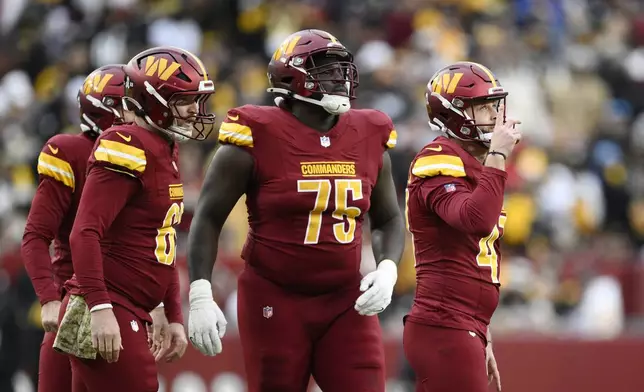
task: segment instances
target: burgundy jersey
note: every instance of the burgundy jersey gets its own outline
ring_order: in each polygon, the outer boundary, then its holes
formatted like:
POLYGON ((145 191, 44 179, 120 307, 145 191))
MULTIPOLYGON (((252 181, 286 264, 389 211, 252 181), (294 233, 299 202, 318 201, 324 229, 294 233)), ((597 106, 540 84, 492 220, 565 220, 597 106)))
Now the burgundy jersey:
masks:
POLYGON ((374 110, 352 110, 340 116, 337 124, 328 133, 321 133, 303 124, 289 112, 277 107, 248 105, 230 110, 219 132, 219 142, 236 145, 248 151, 254 158, 254 177, 246 190, 250 229, 242 256, 248 265, 265 278, 296 291, 311 293, 325 292, 359 280, 362 242, 362 226, 364 215, 369 211, 371 194, 383 162, 383 153, 396 144, 396 134, 389 116, 374 110))
POLYGON ((95 140, 84 132, 80 134, 60 134, 49 139, 42 149, 38 158, 37 169, 39 176, 39 184, 28 216, 21 249, 25 266, 41 304, 55 300, 61 300, 61 287, 67 279, 71 278, 73 271, 69 239, 85 180, 86 165, 95 140), (49 249, 53 240, 54 255, 52 259, 49 249))
POLYGON ((485 337, 488 325, 499 301, 499 272, 501 257, 499 239, 502 235, 506 216, 502 209, 506 172, 484 166, 458 144, 444 137, 439 137, 435 141, 424 147, 412 162, 407 190, 407 213, 408 227, 413 237, 417 281, 416 296, 408 320, 432 325, 469 330, 485 337))
POLYGON ((75 275, 69 283, 72 293, 83 295, 89 307, 114 302, 129 309, 144 320, 149 320, 148 313, 161 302, 165 303, 167 316, 170 322, 181 322, 178 277, 175 266, 176 248, 176 235, 175 226, 179 224, 184 210, 183 192, 178 165, 178 147, 157 134, 135 125, 124 125, 113 127, 102 133, 95 145, 90 158, 86 183, 71 237, 71 244, 75 275))

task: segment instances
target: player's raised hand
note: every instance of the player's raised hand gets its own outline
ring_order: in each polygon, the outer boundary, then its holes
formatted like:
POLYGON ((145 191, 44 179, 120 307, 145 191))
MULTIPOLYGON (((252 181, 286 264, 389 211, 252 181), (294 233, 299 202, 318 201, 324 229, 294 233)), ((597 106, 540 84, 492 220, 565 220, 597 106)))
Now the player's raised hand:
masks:
MULTIPOLYGON (((167 353, 164 357, 166 362, 173 362, 181 358, 184 354, 187 348, 187 344, 188 344, 185 331, 183 325, 179 323, 171 323, 169 326, 169 335, 170 347, 167 353)), ((157 361, 161 359, 159 358, 157 361)))
POLYGON ((108 363, 113 363, 118 361, 120 350, 123 350, 119 326, 112 309, 110 308, 91 312, 91 333, 93 346, 108 363))
POLYGON ((507 159, 512 152, 516 144, 520 141, 522 136, 520 131, 516 129, 516 125, 522 122, 508 118, 504 123, 504 118, 503 113, 505 112, 504 105, 500 103, 495 125, 491 138, 489 151, 495 151, 504 154, 507 159))
POLYGON ((164 356, 165 356, 169 349, 171 344, 168 321, 165 314, 165 309, 162 307, 158 307, 149 313, 152 319, 152 325, 147 325, 148 338, 148 342, 151 352, 157 361, 164 356))
POLYGON ((56 301, 51 301, 44 304, 41 309, 41 321, 43 328, 46 332, 56 332, 58 328, 58 322, 60 309, 61 305, 61 301, 54 300, 56 301))
POLYGON ((393 291, 397 278, 397 265, 391 260, 386 259, 380 262, 376 271, 371 272, 364 277, 361 282, 360 289, 363 293, 356 301, 354 308, 360 315, 371 316, 375 315, 383 311, 391 302, 393 291))
POLYGON ((204 279, 200 279, 191 283, 189 295, 190 308, 189 313, 189 322, 188 331, 190 340, 195 347, 205 355, 212 356, 219 354, 222 350, 222 344, 221 340, 225 334, 227 322, 223 313, 213 299, 212 290, 210 282, 204 279))

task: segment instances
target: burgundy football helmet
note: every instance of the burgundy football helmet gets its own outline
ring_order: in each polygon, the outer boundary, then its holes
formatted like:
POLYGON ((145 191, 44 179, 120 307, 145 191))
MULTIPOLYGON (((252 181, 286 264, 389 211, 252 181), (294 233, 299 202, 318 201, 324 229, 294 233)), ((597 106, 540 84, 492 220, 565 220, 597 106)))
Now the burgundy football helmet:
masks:
MULTIPOLYGON (((444 132, 454 138, 467 141, 478 141, 488 146, 492 135, 483 131, 480 127, 496 125, 492 124, 477 123, 476 119, 469 116, 466 109, 475 105, 491 101, 503 102, 505 108, 505 99, 508 94, 491 71, 483 65, 472 62, 458 62, 443 68, 434 74, 427 85, 426 98, 426 105, 430 123, 436 125, 444 132)), ((503 114, 505 122, 505 110, 503 114)))
POLYGON ((267 76, 271 87, 267 91, 288 98, 292 98, 320 106, 332 114, 341 114, 347 112, 350 108, 350 100, 355 99, 355 90, 358 85, 358 72, 353 60, 353 55, 330 33, 320 30, 311 29, 299 31, 289 36, 274 53, 268 66, 267 76), (336 84, 339 88, 328 91, 325 87, 329 83, 336 84), (319 60, 325 56, 336 60, 332 62, 324 61, 322 65, 319 60))
POLYGON ((173 47, 154 47, 135 55, 125 66, 126 79, 123 103, 126 109, 134 111, 138 116, 144 118, 149 125, 179 141, 188 138, 198 140, 206 139, 214 127, 215 115, 208 112, 207 101, 215 91, 214 82, 210 79, 202 62, 198 57, 184 49, 173 47), (198 111, 183 117, 177 111, 176 106, 192 100, 198 104, 198 111))
POLYGON ((80 126, 82 131, 98 134, 115 124, 122 122, 121 101, 125 91, 125 75, 122 64, 114 64, 110 65, 106 65, 97 69, 87 76, 77 95, 77 99, 80 109, 80 126))

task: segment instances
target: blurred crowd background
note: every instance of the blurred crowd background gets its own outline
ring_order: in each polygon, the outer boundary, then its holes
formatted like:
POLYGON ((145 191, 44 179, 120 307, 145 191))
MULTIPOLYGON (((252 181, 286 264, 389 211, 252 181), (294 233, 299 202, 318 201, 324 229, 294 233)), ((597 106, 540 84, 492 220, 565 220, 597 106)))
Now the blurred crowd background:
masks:
MULTIPOLYGON (((644 7, 642 1, 614 0, 82 0, 0 0, 0 315, 0 380, 10 376, 21 366, 32 377, 39 344, 39 307, 23 268, 19 248, 26 216, 37 184, 36 159, 42 144, 54 134, 79 132, 76 93, 88 72, 107 63, 122 63, 144 48, 159 45, 179 46, 199 55, 216 81, 217 92, 210 104, 221 119, 228 109, 242 104, 273 104, 267 93, 266 65, 273 51, 289 33, 310 26, 330 31, 354 53, 361 79, 355 106, 380 109, 392 117, 399 135, 398 147, 391 152, 402 207, 408 165, 417 151, 438 134, 428 126, 423 94, 431 74, 451 61, 466 60, 481 62, 493 70, 509 92, 508 116, 521 120, 525 137, 512 156, 505 208, 508 212, 502 269, 502 300, 492 325, 497 334, 534 334, 607 339, 644 332, 644 269, 641 256, 644 240, 644 7)), ((229 334, 235 334, 235 275, 244 267, 239 255, 246 231, 245 206, 240 202, 227 224, 214 277, 217 301, 224 307, 230 321, 229 334)), ((196 202, 204 171, 216 147, 215 137, 205 143, 182 144, 181 166, 186 196, 185 231, 196 202)), ((387 337, 401 337, 403 315, 409 309, 415 285, 411 247, 407 247, 393 304, 380 318, 387 337)), ((369 239, 365 237, 365 263, 372 262, 369 239)), ((179 266, 185 268, 185 255, 180 253, 179 266)), ((185 252, 185 232, 179 246, 185 252)))

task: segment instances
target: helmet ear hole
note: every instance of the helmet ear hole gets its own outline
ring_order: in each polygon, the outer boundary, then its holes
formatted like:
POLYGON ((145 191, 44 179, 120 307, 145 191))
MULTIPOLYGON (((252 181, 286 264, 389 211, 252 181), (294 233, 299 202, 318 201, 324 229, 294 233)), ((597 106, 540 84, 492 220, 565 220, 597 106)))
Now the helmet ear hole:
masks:
POLYGON ((177 74, 177 78, 178 78, 187 82, 191 82, 192 80, 183 72, 181 72, 177 74))

